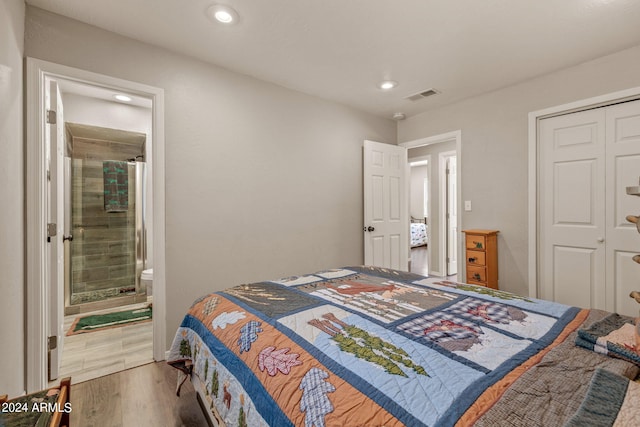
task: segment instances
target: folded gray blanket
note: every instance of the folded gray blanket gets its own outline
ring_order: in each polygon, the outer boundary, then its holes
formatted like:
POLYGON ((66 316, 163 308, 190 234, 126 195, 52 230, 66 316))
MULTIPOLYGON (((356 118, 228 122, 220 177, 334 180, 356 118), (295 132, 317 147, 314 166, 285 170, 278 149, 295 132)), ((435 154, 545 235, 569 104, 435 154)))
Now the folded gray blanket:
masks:
POLYGON ((596 352, 602 354, 626 360, 640 366, 640 354, 637 353, 634 347, 634 319, 630 317, 621 315, 614 313, 593 324, 588 328, 578 330, 578 334, 575 341, 576 345, 596 352))

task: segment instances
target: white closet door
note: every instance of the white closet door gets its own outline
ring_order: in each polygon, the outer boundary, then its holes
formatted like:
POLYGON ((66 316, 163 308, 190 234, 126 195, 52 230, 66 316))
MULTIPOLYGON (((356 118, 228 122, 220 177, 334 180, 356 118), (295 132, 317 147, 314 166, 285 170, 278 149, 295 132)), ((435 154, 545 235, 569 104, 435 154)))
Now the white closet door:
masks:
POLYGON ((606 309, 605 282, 605 210, 605 110, 598 109, 540 120, 540 142, 541 178, 539 195, 540 209, 540 294, 542 298, 580 307, 606 309))
POLYGON ((628 296, 631 291, 640 289, 640 264, 633 262, 632 257, 640 252, 640 235, 633 224, 626 221, 627 214, 640 215, 640 197, 626 195, 626 186, 637 186, 640 173, 640 100, 607 107, 540 120, 540 168, 539 203, 540 236, 539 243, 540 276, 539 289, 542 298, 580 307, 603 309, 637 317, 638 305, 628 296))
POLYGON ((639 307, 635 300, 629 298, 629 293, 634 290, 640 290, 640 265, 631 260, 633 256, 640 253, 640 235, 635 226, 624 219, 628 215, 640 215, 640 197, 627 195, 626 186, 637 186, 640 173, 640 100, 611 106, 606 109, 606 185, 607 189, 606 204, 606 258, 607 310, 614 311, 632 316, 637 316, 639 307))

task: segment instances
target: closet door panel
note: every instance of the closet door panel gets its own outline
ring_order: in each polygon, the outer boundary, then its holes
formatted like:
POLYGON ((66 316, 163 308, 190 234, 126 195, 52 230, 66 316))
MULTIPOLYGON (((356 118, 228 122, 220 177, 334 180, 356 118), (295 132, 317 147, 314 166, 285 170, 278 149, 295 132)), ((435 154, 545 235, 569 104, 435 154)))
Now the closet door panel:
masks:
POLYGON ((602 109, 582 112, 549 118, 540 121, 540 136, 539 147, 541 170, 539 185, 540 221, 539 255, 540 271, 540 294, 542 298, 582 307, 606 309, 605 280, 605 215, 603 207, 605 203, 605 113, 602 109))
POLYGON ((640 236, 635 224, 626 221, 626 215, 640 215, 640 197, 626 194, 626 187, 638 185, 640 173, 640 100, 606 107, 606 187, 607 191, 605 207, 606 213, 606 264, 607 310, 634 316, 638 315, 638 304, 627 295, 633 290, 640 290, 640 265, 632 260, 633 255, 640 254, 640 236))

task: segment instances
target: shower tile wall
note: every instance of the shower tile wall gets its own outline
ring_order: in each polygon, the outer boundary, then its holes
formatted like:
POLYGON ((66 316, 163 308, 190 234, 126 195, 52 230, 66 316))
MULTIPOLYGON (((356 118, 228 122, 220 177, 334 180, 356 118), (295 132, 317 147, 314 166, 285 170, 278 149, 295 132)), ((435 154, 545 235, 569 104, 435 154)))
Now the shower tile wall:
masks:
POLYGON ((103 165, 101 160, 76 159, 72 159, 72 229, 73 239, 71 243, 72 263, 72 271, 70 303, 74 304, 98 301, 135 292, 135 175, 133 166, 129 166, 129 210, 125 212, 106 212, 104 208, 103 165))

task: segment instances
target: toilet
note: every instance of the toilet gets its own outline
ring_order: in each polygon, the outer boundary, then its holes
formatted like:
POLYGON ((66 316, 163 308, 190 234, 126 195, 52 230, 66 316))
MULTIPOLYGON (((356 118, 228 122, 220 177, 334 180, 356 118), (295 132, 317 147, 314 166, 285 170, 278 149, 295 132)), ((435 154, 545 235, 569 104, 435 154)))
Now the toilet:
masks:
POLYGON ((152 301, 153 275, 153 268, 145 270, 141 273, 140 281, 142 289, 146 289, 147 301, 152 301))

